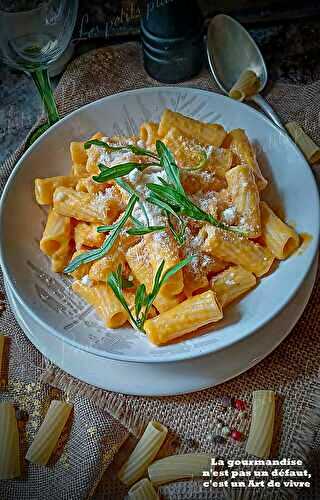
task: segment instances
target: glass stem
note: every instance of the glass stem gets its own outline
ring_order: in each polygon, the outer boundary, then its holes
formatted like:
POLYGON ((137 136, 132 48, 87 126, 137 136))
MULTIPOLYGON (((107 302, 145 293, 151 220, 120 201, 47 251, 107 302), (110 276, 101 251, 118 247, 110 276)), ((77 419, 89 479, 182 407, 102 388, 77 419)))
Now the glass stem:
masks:
POLYGON ((52 125, 59 120, 59 116, 54 97, 47 69, 38 69, 40 70, 32 71, 31 75, 37 87, 39 92, 47 114, 49 124, 52 125))

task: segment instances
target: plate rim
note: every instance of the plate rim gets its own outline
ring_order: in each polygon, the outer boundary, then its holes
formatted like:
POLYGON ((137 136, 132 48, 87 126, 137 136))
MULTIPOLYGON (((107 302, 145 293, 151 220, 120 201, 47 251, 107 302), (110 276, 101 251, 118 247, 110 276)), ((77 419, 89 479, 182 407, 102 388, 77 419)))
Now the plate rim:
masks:
MULTIPOLYGON (((232 100, 233 104, 245 110, 246 113, 252 114, 273 128, 279 134, 291 143, 304 165, 306 173, 309 177, 314 189, 315 210, 316 214, 315 226, 318 228, 317 233, 313 235, 314 243, 314 249, 304 273, 299 278, 295 287, 290 290, 285 301, 271 313, 266 315, 264 320, 255 327, 239 338, 231 339, 222 346, 203 349, 199 352, 195 349, 179 354, 166 354, 162 357, 150 359, 149 355, 141 357, 105 352, 98 350, 91 346, 86 347, 65 336, 41 318, 36 315, 15 289, 12 277, 3 257, 3 243, 0 238, 0 261, 5 277, 14 290, 17 298, 28 310, 32 316, 46 328, 49 328, 52 334, 67 342, 76 348, 115 360, 142 363, 162 363, 177 362, 202 357, 213 352, 218 352, 231 346, 248 337, 264 326, 283 309, 285 308, 301 286, 311 267, 316 256, 319 243, 320 207, 319 192, 313 172, 302 153, 288 134, 277 126, 268 118, 260 112, 243 103, 232 100)), ((230 98, 213 91, 190 87, 178 86, 159 86, 155 87, 145 87, 119 92, 88 103, 65 116, 38 138, 17 162, 6 183, 0 201, 0 235, 4 224, 3 215, 5 202, 15 177, 23 166, 25 158, 30 156, 39 143, 56 129, 62 126, 64 122, 72 119, 84 110, 120 97, 133 94, 160 92, 189 92, 203 95, 204 97, 220 99, 226 103, 230 103, 230 98)))
MULTIPOLYGON (((177 395, 188 394, 208 389, 211 387, 216 387, 245 373, 253 367, 257 365, 274 352, 284 340, 288 337, 299 320, 302 316, 312 293, 314 287, 317 274, 318 264, 318 259, 316 258, 301 288, 297 292, 297 294, 301 293, 302 287, 308 285, 308 287, 305 291, 304 295, 308 297, 306 301, 304 296, 302 308, 300 303, 300 308, 298 313, 294 318, 290 320, 290 324, 286 326, 285 331, 281 338, 272 343, 272 347, 267 349, 258 359, 257 362, 252 362, 243 369, 237 370, 231 375, 217 383, 201 385, 201 387, 194 387, 190 389, 175 391, 171 393, 163 391, 152 392, 139 392, 132 390, 127 393, 123 391, 123 386, 120 392, 124 394, 137 396, 154 397, 176 396, 177 395), (312 283, 306 283, 308 279, 312 283)), ((139 365, 135 368, 139 369, 142 363, 133 363, 114 360, 104 357, 104 362, 110 362, 114 365, 118 363, 122 365, 139 365)), ((70 374, 67 369, 54 361, 53 361, 60 369, 68 373, 73 377, 87 384, 93 385, 92 382, 73 374, 70 374)), ((16 315, 15 308, 11 307, 17 321, 28 339, 33 343, 32 338, 29 337, 25 331, 19 320, 20 318, 16 315)), ((107 388, 95 382, 94 386, 104 390, 117 392, 115 388, 107 388)), ((205 356, 203 361, 212 363, 212 357, 217 353, 212 353, 205 356)), ((9 284, 5 283, 5 287, 8 287, 9 292, 12 296, 13 303, 16 299, 12 290, 9 284)), ((239 343, 247 343, 254 340, 248 337, 238 342, 239 343)), ((44 356, 50 359, 50 357, 42 351, 39 347, 35 346, 44 356)), ((274 320, 285 314, 285 310, 282 310, 274 320)), ((180 362, 180 364, 190 364, 193 360, 187 360, 184 362, 180 362)), ((85 352, 85 355, 95 356, 95 354, 85 352)), ((143 364, 142 366, 148 365, 154 367, 153 362, 148 364, 143 364)), ((226 349, 228 350, 232 349, 237 344, 235 344, 226 349)), ((157 364, 157 367, 165 367, 167 366, 157 364)), ((164 365, 172 366, 171 362, 164 365)), ((20 308, 24 308, 24 306, 19 303, 20 308)), ((61 342, 61 339, 56 338, 56 341, 61 342)), ((63 354, 65 352, 64 347, 62 343, 63 354)), ((26 323, 24 317, 22 323, 26 323)), ((179 363, 175 367, 179 368, 179 363)), ((264 328, 269 327, 266 324, 264 328)), ((73 346, 67 346, 71 349, 73 346)), ((294 301, 296 296, 291 300, 294 301)), ((35 323, 37 321, 32 318, 35 323)), ((41 338, 38 343, 40 345, 41 338)), ((258 331, 254 333, 257 335, 258 331)), ((13 305, 17 308, 16 304, 13 305)), ((21 310, 18 314, 21 314, 21 310)), ((12 307, 10 299, 9 300, 12 307)))

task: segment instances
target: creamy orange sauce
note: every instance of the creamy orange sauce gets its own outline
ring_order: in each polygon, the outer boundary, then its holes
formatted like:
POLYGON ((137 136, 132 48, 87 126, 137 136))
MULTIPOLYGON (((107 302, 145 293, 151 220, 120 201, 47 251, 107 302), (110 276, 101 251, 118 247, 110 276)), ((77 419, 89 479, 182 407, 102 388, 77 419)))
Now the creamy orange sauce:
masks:
POLYGON ((299 235, 302 242, 298 250, 298 254, 301 255, 306 249, 309 245, 312 240, 313 240, 313 236, 308 233, 300 233, 300 235, 299 235))

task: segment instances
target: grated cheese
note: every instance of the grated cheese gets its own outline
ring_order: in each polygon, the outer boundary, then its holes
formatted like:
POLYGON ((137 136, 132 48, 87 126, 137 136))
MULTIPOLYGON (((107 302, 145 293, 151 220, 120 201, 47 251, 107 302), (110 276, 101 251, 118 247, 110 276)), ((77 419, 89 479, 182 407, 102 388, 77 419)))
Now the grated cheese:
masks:
POLYGON ((89 279, 89 275, 86 275, 81 278, 81 283, 86 286, 91 286, 92 284, 92 282, 90 278, 89 279))
POLYGON ((222 221, 229 225, 231 225, 235 224, 236 220, 237 213, 235 208, 234 206, 230 206, 222 211, 221 216, 222 221))

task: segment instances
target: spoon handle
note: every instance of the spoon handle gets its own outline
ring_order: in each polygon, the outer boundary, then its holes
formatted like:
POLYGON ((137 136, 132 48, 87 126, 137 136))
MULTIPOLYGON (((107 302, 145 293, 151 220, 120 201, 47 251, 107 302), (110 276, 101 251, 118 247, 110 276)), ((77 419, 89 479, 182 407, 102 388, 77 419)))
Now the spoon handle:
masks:
POLYGON ((264 111, 267 116, 280 128, 285 131, 286 131, 278 116, 272 108, 268 103, 260 94, 257 94, 250 97, 251 100, 264 111))

